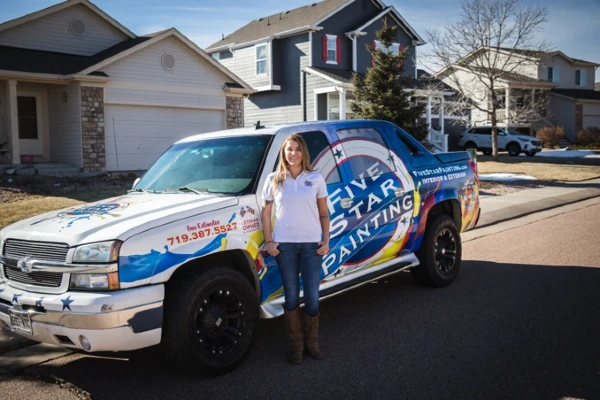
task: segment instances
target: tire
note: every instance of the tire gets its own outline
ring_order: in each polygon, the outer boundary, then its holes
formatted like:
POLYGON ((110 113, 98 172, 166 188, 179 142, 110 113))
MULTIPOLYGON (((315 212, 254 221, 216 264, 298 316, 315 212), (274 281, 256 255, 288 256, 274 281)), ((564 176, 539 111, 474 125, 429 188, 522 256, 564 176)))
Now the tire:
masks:
POLYGON ((515 143, 511 143, 507 148, 507 149, 509 156, 517 156, 520 154, 521 150, 519 145, 515 143))
POLYGON ((471 141, 470 141, 466 143, 464 147, 465 151, 466 150, 470 148, 473 148, 477 150, 477 146, 475 142, 471 141))
POLYGON ((535 156, 536 152, 535 151, 533 152, 526 152, 526 156, 532 157, 535 156))
POLYGON ((251 351, 260 319, 259 314, 259 306, 256 294, 247 280, 240 272, 224 266, 205 266, 202 271, 182 275, 175 281, 168 284, 165 299, 163 333, 161 344, 165 360, 176 368, 204 375, 215 375, 224 373, 232 370, 242 363, 251 351))
POLYGON ((484 155, 488 156, 492 154, 492 150, 484 150, 483 153, 484 155))
POLYGON ((440 287, 444 287, 450 285, 457 277, 461 267, 462 246, 459 232, 454 221, 450 216, 443 214, 431 215, 432 219, 428 221, 420 249, 416 253, 421 265, 411 269, 411 273, 418 283, 425 286, 440 287), (452 250, 454 254, 450 254, 452 250))

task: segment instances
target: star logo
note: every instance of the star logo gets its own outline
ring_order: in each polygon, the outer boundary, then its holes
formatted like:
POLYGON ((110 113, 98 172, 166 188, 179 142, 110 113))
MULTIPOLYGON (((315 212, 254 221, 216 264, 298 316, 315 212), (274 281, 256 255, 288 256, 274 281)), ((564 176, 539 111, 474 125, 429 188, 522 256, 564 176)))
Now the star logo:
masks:
POLYGON ((342 151, 338 148, 334 154, 335 156, 338 160, 339 161, 343 158, 343 154, 344 155, 342 151))
POLYGON ((17 304, 18 306, 19 302, 18 304, 18 298, 23 295, 21 294, 14 294, 13 296, 12 303, 17 304))
POLYGON ((44 297, 39 298, 41 299, 36 300, 35 305, 37 307, 43 307, 42 304, 42 300, 43 302, 44 297))
POLYGON ((61 299, 62 304, 63 302, 63 306, 62 310, 69 309, 67 310, 72 311, 69 305, 75 301, 70 299, 71 296, 69 296, 65 299, 61 299))

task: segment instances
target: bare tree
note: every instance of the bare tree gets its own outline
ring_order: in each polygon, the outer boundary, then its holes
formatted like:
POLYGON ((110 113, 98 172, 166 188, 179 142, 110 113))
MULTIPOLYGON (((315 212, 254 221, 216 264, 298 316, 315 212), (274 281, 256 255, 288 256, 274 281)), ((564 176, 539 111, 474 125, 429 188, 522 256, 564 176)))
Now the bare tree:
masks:
POLYGON ((505 107, 507 121, 536 122, 544 115, 546 108, 546 99, 542 92, 536 93, 533 89, 533 83, 537 82, 538 67, 537 60, 552 48, 548 41, 536 39, 536 34, 548 19, 547 7, 532 5, 521 5, 518 0, 464 0, 461 6, 462 10, 459 20, 449 24, 442 29, 434 29, 427 32, 428 40, 432 47, 431 52, 425 56, 428 63, 439 71, 437 75, 457 92, 457 96, 470 103, 474 115, 491 122, 492 128, 492 149, 494 160, 498 160, 498 142, 497 138, 498 110, 505 107), (505 82, 519 80, 519 86, 524 92, 507 105, 499 91, 505 82), (525 75, 528 69, 530 78, 525 75))

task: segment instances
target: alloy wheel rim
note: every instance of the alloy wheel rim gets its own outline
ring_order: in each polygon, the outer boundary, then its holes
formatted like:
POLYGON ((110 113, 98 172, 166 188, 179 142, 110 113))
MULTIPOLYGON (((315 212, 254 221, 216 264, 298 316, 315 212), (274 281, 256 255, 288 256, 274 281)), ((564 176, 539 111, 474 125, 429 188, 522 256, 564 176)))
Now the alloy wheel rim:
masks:
POLYGON ((243 336, 243 330, 246 325, 246 316, 245 307, 236 294, 229 290, 223 289, 215 291, 202 299, 196 313, 196 335, 201 349, 206 352, 213 355, 221 355, 229 353, 240 343, 243 336))
POLYGON ((457 243, 452 232, 447 229, 442 229, 436 237, 434 255, 436 264, 439 271, 445 274, 449 273, 453 269, 456 262, 457 243))

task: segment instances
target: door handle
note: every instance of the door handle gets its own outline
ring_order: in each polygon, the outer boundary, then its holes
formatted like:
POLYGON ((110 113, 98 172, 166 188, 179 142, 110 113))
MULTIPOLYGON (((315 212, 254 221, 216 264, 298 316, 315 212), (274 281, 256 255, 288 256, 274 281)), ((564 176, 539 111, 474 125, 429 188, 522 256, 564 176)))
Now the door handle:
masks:
POLYGON ((397 198, 398 197, 402 197, 405 193, 404 189, 402 188, 398 188, 394 190, 394 192, 397 198))
POLYGON ((350 208, 353 204, 353 200, 349 198, 343 198, 340 203, 341 207, 345 209, 346 209, 350 208))

